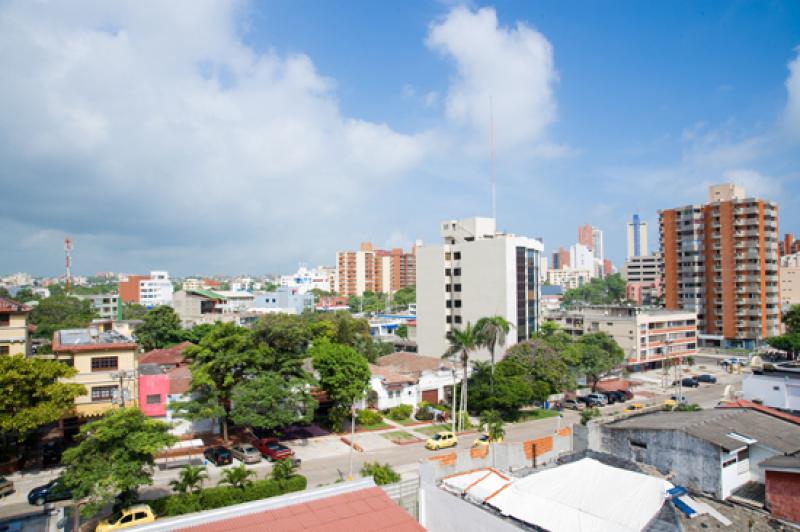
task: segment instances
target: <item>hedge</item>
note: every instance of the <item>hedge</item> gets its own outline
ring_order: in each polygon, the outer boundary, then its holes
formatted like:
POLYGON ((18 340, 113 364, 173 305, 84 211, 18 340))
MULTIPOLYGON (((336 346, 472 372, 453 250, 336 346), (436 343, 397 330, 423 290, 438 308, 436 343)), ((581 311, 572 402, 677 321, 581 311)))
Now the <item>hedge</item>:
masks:
POLYGON ((295 475, 287 480, 284 488, 278 482, 271 480, 263 480, 255 481, 243 489, 224 486, 213 487, 204 489, 196 494, 192 493, 176 494, 160 498, 149 502, 152 509, 160 517, 170 517, 228 506, 276 496, 306 489, 307 479, 300 475, 295 475))
POLYGON ((398 421, 402 421, 410 418, 413 409, 411 405, 403 404, 392 408, 389 410, 388 417, 393 420, 398 421))
POLYGON ((372 410, 365 409, 358 411, 357 417, 357 421, 359 425, 376 425, 382 422, 383 418, 381 414, 372 410))

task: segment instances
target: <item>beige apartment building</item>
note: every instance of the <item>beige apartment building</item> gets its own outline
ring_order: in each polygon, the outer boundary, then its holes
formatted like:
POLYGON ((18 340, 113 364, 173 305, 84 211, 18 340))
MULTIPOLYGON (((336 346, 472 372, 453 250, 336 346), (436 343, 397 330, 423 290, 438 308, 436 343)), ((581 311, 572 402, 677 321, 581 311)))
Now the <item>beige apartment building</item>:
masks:
POLYGON ((800 304, 800 253, 795 253, 781 257, 780 268, 780 295, 781 307, 784 312, 789 310, 792 306, 800 304))
POLYGON ((32 309, 25 305, 19 303, 10 299, 0 298, 0 356, 5 355, 23 355, 28 356, 30 353, 30 334, 27 322, 28 315, 32 309))
POLYGON ((663 286, 665 307, 674 310, 681 309, 696 312, 701 342, 709 346, 750 348, 764 338, 779 334, 781 329, 778 248, 778 206, 774 202, 747 197, 741 187, 727 184, 710 187, 708 203, 660 211, 661 254, 663 258, 663 286))
POLYGON ((377 293, 395 292, 399 289, 416 285, 416 258, 415 249, 408 253, 399 248, 388 250, 374 249, 371 243, 363 242, 358 251, 342 251, 337 253, 335 286, 339 294, 349 296, 355 295, 360 296, 366 291, 377 293))
POLYGON ((660 367, 665 359, 675 359, 697 354, 697 316, 693 312, 650 309, 632 306, 590 306, 581 308, 552 313, 547 318, 556 322, 564 331, 573 336, 580 336, 587 333, 604 332, 612 336, 625 353, 625 363, 628 368, 634 370, 650 369, 660 367))
POLYGON ((112 408, 122 406, 134 406, 138 404, 138 365, 137 356, 138 346, 133 339, 114 330, 104 331, 93 327, 84 329, 69 329, 57 331, 53 337, 52 348, 53 354, 41 356, 62 361, 72 366, 77 370, 77 374, 67 381, 83 385, 86 389, 86 394, 76 398, 74 414, 80 418, 93 417, 101 414, 112 408))

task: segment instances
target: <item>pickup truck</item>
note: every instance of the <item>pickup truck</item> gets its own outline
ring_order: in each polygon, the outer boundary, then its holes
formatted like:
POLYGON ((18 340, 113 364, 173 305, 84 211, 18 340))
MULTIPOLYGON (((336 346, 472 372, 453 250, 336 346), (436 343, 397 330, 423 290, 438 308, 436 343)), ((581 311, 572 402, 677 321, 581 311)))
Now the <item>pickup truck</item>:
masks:
POLYGON ((298 459, 294 459, 294 451, 282 444, 280 444, 276 438, 259 438, 253 440, 251 443, 262 455, 267 461, 271 462, 283 459, 292 459, 299 464, 300 460, 298 459))

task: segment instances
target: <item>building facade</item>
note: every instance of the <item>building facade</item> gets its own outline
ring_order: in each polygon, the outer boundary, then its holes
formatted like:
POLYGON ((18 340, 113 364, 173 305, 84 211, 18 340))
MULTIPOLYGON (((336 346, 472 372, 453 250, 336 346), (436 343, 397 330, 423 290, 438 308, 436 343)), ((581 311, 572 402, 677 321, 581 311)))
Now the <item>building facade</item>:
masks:
MULTIPOLYGON (((464 328, 468 322, 474 324, 482 317, 500 315, 514 326, 506 341, 506 347, 528 338, 538 329, 540 288, 538 272, 543 245, 541 241, 527 237, 497 232, 494 218, 475 218, 442 222, 440 229, 444 244, 420 246, 417 250, 417 340, 419 353, 430 356, 441 356, 448 348, 447 334, 454 328, 464 328)), ((476 359, 487 359, 489 354, 486 349, 476 352, 476 359)))
POLYGON ((792 233, 786 233, 783 238, 779 244, 779 249, 781 257, 792 254, 800 253, 800 241, 797 241, 792 233))
POLYGON ((118 286, 119 298, 122 303, 131 303, 140 304, 140 282, 149 278, 147 275, 129 275, 118 282, 118 286))
POLYGON ((334 290, 334 286, 331 285, 331 280, 328 269, 321 267, 313 269, 308 269, 303 263, 298 267, 298 271, 293 274, 280 276, 280 286, 290 289, 294 289, 302 294, 309 292, 315 289, 326 292, 330 292, 334 290))
POLYGON ((118 294, 100 294, 98 295, 77 295, 73 297, 83 300, 88 300, 93 308, 101 319, 116 319, 118 315, 119 298, 118 294))
POLYGON ((795 253, 781 257, 780 262, 780 297, 781 307, 784 312, 789 310, 792 306, 800 304, 800 253, 795 253))
POLYGON ((164 305, 171 305, 174 288, 167 271, 153 271, 147 279, 140 280, 140 298, 139 303, 148 308, 164 305))
POLYGON ((353 296, 360 296, 366 291, 377 293, 393 292, 406 287, 414 286, 416 279, 416 261, 415 248, 409 254, 398 248, 387 250, 374 249, 371 243, 363 241, 359 251, 342 251, 337 253, 336 278, 337 292, 342 295, 353 296))
POLYGON ((574 270, 591 272, 593 278, 596 274, 596 267, 594 255, 592 249, 581 243, 576 243, 570 247, 570 268, 574 270))
POLYGON ((775 203, 759 199, 746 198, 742 189, 731 184, 710 187, 709 203, 660 211, 661 252, 663 259, 665 307, 669 309, 684 309, 696 312, 702 340, 706 345, 729 347, 750 347, 764 338, 780 334, 779 266, 778 259, 778 208, 775 203))
POLYGON ((9 299, 0 298, 0 356, 9 355, 19 355, 30 356, 30 334, 27 322, 28 316, 32 308, 9 299))
POLYGON ((651 282, 660 281, 661 277, 661 257, 657 252, 656 254, 643 256, 632 256, 628 257, 623 267, 621 274, 622 278, 628 282, 651 282))
POLYGON ((630 369, 639 370, 660 367, 665 359, 680 359, 697 353, 697 335, 696 314, 685 311, 669 311, 626 306, 602 306, 580 308, 551 313, 547 318, 554 321, 568 334, 575 336, 596 332, 604 332, 612 336, 625 353, 625 363, 630 369))
POLYGON ((567 268, 547 271, 546 280, 548 284, 561 287, 565 289, 571 289, 579 287, 590 282, 592 275, 591 271, 587 270, 577 270, 567 267, 567 268))
POLYGON ((628 224, 627 231, 627 258, 645 256, 649 254, 648 250, 647 223, 640 220, 639 214, 634 214, 631 223, 628 224))
POLYGON ((566 268, 570 266, 570 252, 566 248, 560 247, 558 251, 553 252, 552 257, 552 265, 551 269, 556 270, 566 268))

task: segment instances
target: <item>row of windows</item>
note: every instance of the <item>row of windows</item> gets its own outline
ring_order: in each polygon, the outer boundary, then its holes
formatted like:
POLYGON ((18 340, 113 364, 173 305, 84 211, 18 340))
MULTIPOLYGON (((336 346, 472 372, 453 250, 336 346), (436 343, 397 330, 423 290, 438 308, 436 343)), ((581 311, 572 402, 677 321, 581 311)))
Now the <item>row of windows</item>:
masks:
POLYGON ((110 401, 113 399, 118 387, 114 385, 110 386, 99 386, 91 388, 91 401, 96 402, 105 402, 110 401))
POLYGON ((95 357, 91 359, 91 371, 109 371, 118 369, 118 357, 114 356, 109 357, 95 357))
POLYGON ((461 258, 461 254, 460 250, 455 252, 445 252, 445 260, 460 260, 461 258))
POLYGON ((446 303, 446 308, 461 308, 462 304, 462 300, 447 300, 446 303))
POLYGON ((453 323, 457 324, 461 324, 462 322, 462 317, 458 315, 454 316, 452 316, 448 315, 447 317, 446 315, 446 323, 449 324, 453 323))
POLYGON ((445 268, 445 276, 449 277, 450 276, 460 276, 461 274, 461 268, 453 268, 451 271, 451 268, 445 268))
POLYGON ((452 284, 446 284, 445 287, 446 292, 461 292, 462 286, 462 285, 457 283, 457 284, 450 285, 452 284))

